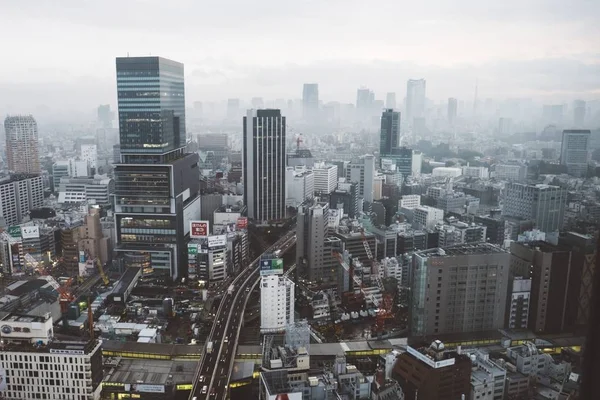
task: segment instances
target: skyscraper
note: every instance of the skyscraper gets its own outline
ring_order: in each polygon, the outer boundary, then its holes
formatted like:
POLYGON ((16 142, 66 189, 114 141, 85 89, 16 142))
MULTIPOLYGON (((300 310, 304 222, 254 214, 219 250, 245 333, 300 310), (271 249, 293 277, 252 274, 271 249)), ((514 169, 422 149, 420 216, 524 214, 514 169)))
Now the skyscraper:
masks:
POLYGON ((356 107, 357 117, 359 121, 364 121, 370 118, 373 111, 374 95, 373 91, 367 88, 359 88, 357 91, 357 96, 356 107))
POLYGON ((398 148, 398 142, 400 134, 400 112, 395 111, 392 109, 387 109, 383 111, 381 118, 380 143, 380 157, 393 154, 393 149, 398 148))
POLYGON ((285 183, 286 157, 285 148, 286 126, 286 118, 282 116, 280 110, 267 109, 269 110, 249 110, 243 120, 243 165, 244 203, 248 209, 248 217, 258 221, 276 221, 285 219, 286 215, 285 198, 285 183))
POLYGON ((455 123, 457 115, 457 105, 458 103, 456 98, 449 98, 448 101, 448 108, 447 112, 448 122, 451 126, 455 123))
POLYGON ((285 276, 277 275, 270 275, 266 276, 262 276, 260 288, 261 296, 261 333, 270 333, 283 332, 288 324, 294 323, 295 284, 290 279, 285 276))
POLYGON ((393 109, 397 107, 396 97, 396 93, 394 92, 388 92, 386 95, 386 100, 385 107, 389 109, 393 109))
POLYGON ((199 219, 200 211, 198 154, 185 154, 186 134, 185 125, 184 64, 158 57, 116 58, 121 163, 115 166, 115 208, 116 250, 126 267, 141 267, 144 272, 176 278, 187 274, 187 248, 190 220, 199 219))
POLYGON ((411 79, 407 81, 406 113, 407 123, 411 126, 414 122, 414 118, 423 118, 425 115, 425 103, 426 83, 425 79, 415 80, 411 79))
POLYGON ((586 113, 586 102, 582 100, 575 100, 573 105, 574 107, 573 112, 573 116, 574 124, 575 126, 580 128, 584 126, 586 113))
POLYGON ((314 122, 318 115, 319 103, 319 91, 318 84, 314 83, 305 83, 303 87, 303 119, 307 122, 314 122))
POLYGON ((562 139, 561 154, 560 160, 562 164, 567 166, 568 173, 573 176, 582 177, 586 175, 587 171, 589 156, 589 146, 591 131, 589 130, 564 130, 562 139))
POLYGON ((41 172, 40 168, 38 140, 38 129, 37 124, 32 115, 26 116, 8 116, 4 122, 6 141, 7 162, 9 171, 16 173, 37 174, 41 172))
POLYGON ((358 194, 365 202, 373 202, 374 198, 375 159, 373 155, 364 155, 358 159, 354 159, 347 167, 346 174, 347 181, 358 185, 358 194))

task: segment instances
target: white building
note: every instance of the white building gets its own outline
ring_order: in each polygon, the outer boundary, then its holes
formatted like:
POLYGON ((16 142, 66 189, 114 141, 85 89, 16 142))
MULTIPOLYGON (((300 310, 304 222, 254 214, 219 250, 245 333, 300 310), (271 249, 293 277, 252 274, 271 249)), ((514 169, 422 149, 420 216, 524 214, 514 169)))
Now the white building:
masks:
POLYGON ((566 165, 569 174, 579 177, 583 177, 587 174, 587 170, 589 158, 589 147, 591 132, 590 130, 564 130, 562 139, 561 154, 560 160, 562 165, 566 165))
POLYGON ((470 357, 472 365, 471 380, 471 399, 486 400, 500 400, 504 399, 505 390, 506 370, 498 364, 490 359, 488 354, 480 350, 469 350, 466 354, 470 357))
POLYGON ((419 195, 403 195, 399 201, 398 205, 400 209, 404 208, 405 209, 414 209, 420 206, 421 204, 421 196, 419 195))
POLYGON ((488 179, 489 177, 489 169, 486 167, 464 166, 462 168, 462 175, 466 177, 469 177, 481 179, 488 179))
POLYGON ((90 168, 97 169, 97 144, 81 144, 81 159, 87 162, 90 168))
POLYGON ((531 279, 525 279, 521 277, 516 277, 509 283, 510 287, 509 289, 510 303, 510 313, 508 319, 508 329, 526 329, 528 325, 531 291, 531 279))
POLYGON ((99 341, 78 342, 72 341, 65 342, 54 339, 53 320, 49 314, 42 316, 8 314, 0 320, 0 329, 2 337, 2 355, 0 359, 0 371, 7 373, 0 382, 0 395, 5 399, 64 399, 83 400, 100 399, 101 383, 103 376, 101 346, 99 341))
POLYGON ((444 215, 444 211, 440 209, 428 206, 419 206, 414 209, 413 216, 413 226, 417 229, 423 229, 427 228, 430 229, 434 228, 436 224, 443 221, 444 215))
POLYGON ((373 155, 366 155, 349 163, 346 170, 346 177, 348 182, 353 183, 357 183, 358 187, 358 194, 364 201, 373 202, 374 190, 375 166, 375 159, 373 155))
POLYGON ((260 289, 261 287, 261 332, 265 333, 272 332, 283 332, 287 324, 294 323, 294 313, 295 285, 289 278, 279 275, 270 275, 261 277, 260 289))
POLYGON ((432 176, 435 177, 448 177, 452 178, 454 177, 458 177, 462 175, 462 171, 461 168, 449 167, 437 167, 432 169, 432 176))
POLYGON ((43 179, 41 176, 29 175, 13 175, 0 180, 0 217, 3 217, 7 226, 17 225, 23 221, 28 215, 30 210, 42 207, 44 198, 43 189, 43 179))
POLYGON ((316 193, 321 194, 328 194, 334 191, 337 187, 338 169, 337 165, 330 165, 322 163, 318 163, 313 167, 314 179, 314 189, 316 193))
POLYGON ((562 227, 563 223, 567 197, 567 190, 561 187, 541 184, 531 185, 516 183, 507 183, 504 189, 502 199, 502 215, 509 217, 518 218, 535 221, 536 228, 544 232, 552 232, 557 231, 562 227))
POLYGON ((314 176, 313 171, 307 170, 303 167, 286 167, 286 206, 296 207, 305 202, 305 201, 314 197, 314 176))
POLYGON ((60 204, 67 203, 78 203, 88 201, 94 204, 102 205, 106 205, 110 204, 115 185, 114 181, 106 176, 97 175, 93 178, 84 177, 74 178, 64 177, 60 179, 58 190, 58 198, 57 202, 60 204))
POLYGON ((79 177, 89 177, 91 174, 91 170, 88 161, 71 158, 72 159, 58 161, 53 164, 52 173, 53 180, 54 186, 54 190, 57 191, 60 184, 60 179, 64 177, 70 177, 74 178, 79 177))
POLYGON ((493 177, 496 179, 501 180, 506 180, 519 182, 525 180, 527 176, 527 168, 525 165, 515 164, 499 164, 495 166, 493 177))

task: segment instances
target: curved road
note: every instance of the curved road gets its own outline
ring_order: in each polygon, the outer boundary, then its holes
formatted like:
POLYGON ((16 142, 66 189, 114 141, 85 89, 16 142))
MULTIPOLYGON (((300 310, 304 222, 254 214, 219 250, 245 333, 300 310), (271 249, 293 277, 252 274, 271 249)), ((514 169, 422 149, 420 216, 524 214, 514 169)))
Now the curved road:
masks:
MULTIPOLYGON (((195 376, 192 390, 190 396, 190 400, 208 399, 213 400, 226 398, 229 381, 234 364, 234 360, 243 319, 244 310, 251 292, 260 280, 259 269, 259 256, 241 273, 233 281, 234 289, 233 294, 225 293, 219 306, 215 320, 207 341, 213 341, 213 348, 211 353, 206 353, 206 345, 195 376)), ((285 235, 263 253, 270 253, 280 249, 282 254, 296 242, 295 229, 285 235)))

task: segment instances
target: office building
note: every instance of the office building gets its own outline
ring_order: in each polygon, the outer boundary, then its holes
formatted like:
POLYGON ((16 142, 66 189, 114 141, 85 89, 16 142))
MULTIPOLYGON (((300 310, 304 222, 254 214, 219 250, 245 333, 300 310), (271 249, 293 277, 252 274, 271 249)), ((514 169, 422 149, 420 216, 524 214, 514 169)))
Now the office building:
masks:
POLYGON ((44 198, 43 191, 43 181, 41 176, 35 175, 19 174, 21 175, 11 175, 0 179, 0 214, 7 226, 18 225, 27 218, 31 210, 42 207, 44 198))
POLYGON ((58 341, 54 335, 53 320, 51 316, 22 315, 12 313, 0 318, 2 329, 2 357, 0 357, 0 370, 6 374, 0 384, 2 396, 7 399, 58 399, 65 398, 77 400, 83 400, 99 398, 103 376, 101 344, 98 340, 82 341, 58 341))
POLYGON ((80 149, 80 154, 81 160, 86 161, 90 168, 97 172, 98 164, 98 153, 96 144, 81 144, 80 149))
POLYGON ((509 280, 508 306, 506 314, 506 321, 505 326, 509 329, 519 329, 526 330, 528 326, 529 316, 529 311, 531 291, 531 279, 518 276, 509 280))
POLYGON ((360 205, 361 203, 358 192, 358 183, 342 183, 340 182, 337 189, 330 194, 330 209, 343 209, 344 214, 348 215, 349 218, 355 218, 359 215, 359 211, 363 208, 360 205))
POLYGON ((302 167, 286 167, 286 206, 295 208, 314 197, 314 174, 312 170, 308 170, 302 167))
POLYGON ((457 167, 435 167, 432 171, 432 175, 433 177, 437 177, 456 178, 462 175, 462 169, 457 167))
POLYGON ((298 147, 295 152, 286 154, 287 162, 287 166, 291 167, 302 166, 310 168, 314 166, 314 157, 309 149, 301 149, 298 147))
POLYGON ((506 238, 506 221, 498 215, 492 214, 494 215, 482 216, 474 216, 474 222, 478 224, 484 225, 486 228, 487 242, 498 245, 503 245, 506 238))
POLYGON ((426 83, 425 79, 414 80, 410 79, 407 83, 406 108, 406 120, 408 125, 413 126, 415 118, 425 118, 426 87, 426 83))
POLYGON ((572 254, 570 248, 539 241, 523 243, 512 242, 510 247, 511 255, 511 274, 530 277, 531 281, 530 308, 529 313, 528 328, 536 333, 560 333, 571 329, 576 325, 580 290, 581 286, 581 272, 572 263, 572 254))
POLYGON ((83 178, 91 176, 90 166, 89 161, 71 158, 66 160, 60 160, 55 162, 52 167, 52 184, 53 192, 58 192, 60 184, 60 180, 63 178, 76 178, 81 177, 83 178))
POLYGON ((468 244, 422 251, 413 255, 413 279, 411 291, 412 297, 410 330, 412 336, 425 336, 502 329, 504 325, 510 261, 510 254, 499 247, 486 243, 468 244))
POLYGON ((140 267, 144 274, 151 273, 175 278, 187 275, 189 221, 199 219, 200 212, 198 154, 186 154, 184 150, 186 145, 184 71, 183 64, 159 57, 127 57, 116 59, 121 163, 114 166, 116 250, 119 260, 127 267, 140 267))
POLYGON ((373 202, 374 190, 375 168, 375 160, 373 155, 366 155, 351 161, 348 165, 346 171, 347 182, 356 183, 358 187, 358 194, 365 202, 373 202))
POLYGON ((243 167, 244 203, 248 208, 248 217, 259 222, 268 221, 280 221, 286 218, 285 194, 286 182, 285 170, 286 166, 285 140, 286 136, 286 118, 282 116, 280 110, 249 110, 244 118, 243 135, 243 167))
POLYGON ((319 195, 324 195, 332 193, 336 189, 337 185, 338 175, 338 168, 336 165, 332 165, 323 163, 319 163, 314 166, 312 170, 314 174, 314 188, 315 192, 319 195))
POLYGON ((395 92, 389 92, 386 94, 386 98, 385 107, 388 109, 394 109, 397 107, 396 94, 395 92))
POLYGON ((471 390, 470 382, 472 365, 469 356, 453 351, 446 350, 442 342, 436 340, 427 348, 418 348, 407 346, 407 351, 399 354, 392 372, 392 378, 398 381, 404 394, 404 400, 439 400, 444 399, 452 400, 464 398, 468 400, 471 390))
POLYGON ((524 182, 527 177, 527 166, 518 164, 496 164, 494 170, 493 177, 498 180, 505 180, 517 182, 524 182))
POLYGON ((400 126, 400 112, 395 111, 392 109, 387 109, 383 111, 381 118, 380 141, 380 149, 379 147, 380 158, 393 154, 393 150, 399 147, 400 126))
POLYGON ((400 198, 398 206, 400 210, 401 209, 413 210, 421 205, 421 196, 419 195, 405 195, 400 198))
POLYGON ((112 129, 112 122, 114 118, 114 114, 111 110, 111 106, 107 104, 98 106, 97 111, 97 120, 100 128, 107 129, 112 129))
POLYGON ((357 118, 359 122, 364 122, 370 119, 373 114, 374 110, 374 92, 367 88, 359 88, 357 91, 357 95, 356 108, 357 118))
POLYGON ((489 177, 489 171, 487 167, 464 166, 462 168, 462 175, 469 178, 484 179, 488 179, 489 177))
MULTIPOLYGON (((298 211, 296 233, 297 240, 296 249, 296 264, 300 271, 307 277, 309 281, 321 284, 330 284, 335 282, 336 276, 337 261, 332 253, 332 242, 325 243, 328 235, 328 218, 329 204, 325 203, 315 203, 317 204, 300 207, 298 211)), ((337 251, 341 253, 341 246, 337 251)))
POLYGON ((268 275, 261 277, 260 287, 261 297, 261 333, 269 333, 284 332, 287 325, 294 323, 295 284, 288 278, 282 275, 268 275))
POLYGON ((586 111, 586 102, 582 100, 575 100, 573 104, 573 118, 574 126, 579 128, 583 127, 585 123, 586 111))
POLYGON ((505 185, 502 204, 502 216, 534 221, 537 229, 544 232, 553 232, 557 231, 562 227, 564 216, 565 206, 567 199, 567 190, 561 187, 541 184, 532 185, 510 182, 505 185))
POLYGON ((55 230, 51 227, 34 225, 32 222, 19 226, 12 226, 6 231, 0 233, 0 272, 4 274, 17 276, 20 274, 32 273, 36 270, 39 274, 43 272, 42 261, 49 261, 56 256, 55 230))
POLYGON ((26 116, 7 116, 4 122, 6 145, 6 153, 8 168, 11 173, 37 174, 41 173, 39 157, 38 129, 37 123, 32 115, 26 116))
POLYGON ((319 106, 319 91, 318 84, 314 83, 306 83, 303 87, 303 95, 302 99, 303 111, 303 118, 305 122, 313 123, 313 124, 318 122, 319 106))
POLYGON ((447 113, 448 122, 450 125, 454 125, 456 121, 457 115, 457 109, 458 103, 456 98, 449 98, 448 100, 447 113))
POLYGON ((58 188, 58 197, 57 202, 60 204, 70 204, 79 203, 87 201, 91 204, 104 205, 110 205, 113 197, 115 186, 114 181, 106 176, 97 175, 92 178, 85 177, 73 178, 66 177, 61 179, 58 188))
POLYGON ((389 158, 395 161, 397 171, 401 173, 403 177, 412 176, 416 176, 420 175, 421 171, 422 163, 422 153, 418 151, 405 147, 394 149, 393 154, 384 158, 389 158))
POLYGON ((589 157, 591 130, 564 130, 562 136, 561 155, 560 160, 562 165, 566 165, 569 174, 578 177, 585 177, 587 173, 589 157))
POLYGON ((437 223, 443 222, 444 215, 444 211, 440 209, 428 206, 419 206, 413 209, 413 226, 417 229, 430 229, 434 228, 437 223))
POLYGON ((505 400, 505 384, 507 372, 500 364, 490 359, 489 354, 481 350, 474 349, 470 349, 464 352, 471 360, 472 367, 471 374, 471 395, 470 399, 475 400, 505 400))
POLYGON ((188 252, 188 273, 190 277, 194 277, 200 281, 209 283, 220 282, 224 281, 228 276, 227 265, 228 267, 227 235, 223 234, 221 235, 211 235, 207 238, 203 239, 192 239, 188 244, 187 250, 188 252))

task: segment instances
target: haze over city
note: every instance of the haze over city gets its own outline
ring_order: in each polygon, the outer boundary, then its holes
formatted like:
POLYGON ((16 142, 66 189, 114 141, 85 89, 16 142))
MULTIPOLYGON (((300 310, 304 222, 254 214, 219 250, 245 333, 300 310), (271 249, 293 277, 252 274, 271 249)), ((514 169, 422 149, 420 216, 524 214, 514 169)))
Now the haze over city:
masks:
POLYGON ((52 2, 33 0, 24 2, 3 2, 0 29, 3 45, 4 62, 0 64, 0 113, 31 112, 35 107, 63 112, 91 113, 97 103, 117 104, 114 83, 114 56, 160 55, 184 62, 186 70, 186 95, 189 105, 194 101, 220 101, 232 97, 299 98, 303 82, 319 82, 321 100, 351 102, 355 100, 356 88, 365 85, 381 95, 388 91, 404 93, 406 79, 424 77, 428 80, 427 97, 438 102, 449 97, 472 101, 477 80, 480 97, 497 99, 526 97, 542 101, 568 102, 576 99, 595 100, 600 94, 600 28, 597 23, 600 2, 578 0, 567 3, 555 0, 490 2, 441 0, 417 2, 383 1, 372 3, 357 1, 225 1, 214 4, 208 2, 139 0, 131 1, 61 1, 61 8, 52 2))

